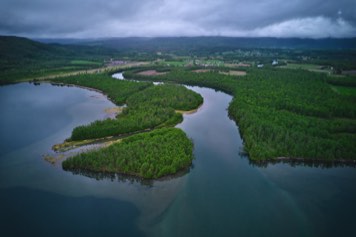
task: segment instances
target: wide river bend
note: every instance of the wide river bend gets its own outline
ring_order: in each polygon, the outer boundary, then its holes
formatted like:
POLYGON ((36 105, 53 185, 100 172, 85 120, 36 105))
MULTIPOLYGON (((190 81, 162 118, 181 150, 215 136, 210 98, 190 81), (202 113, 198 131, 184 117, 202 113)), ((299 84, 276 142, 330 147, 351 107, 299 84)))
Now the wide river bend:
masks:
POLYGON ((3 236, 204 236, 356 236, 356 217, 356 169, 348 167, 321 168, 283 164, 270 165, 266 167, 253 166, 241 153, 243 143, 236 125, 228 116, 227 109, 232 96, 208 88, 188 87, 204 96, 204 103, 195 114, 184 115, 184 121, 177 126, 185 131, 193 141, 195 159, 189 172, 174 178, 148 182, 144 182, 119 176, 83 175, 63 171, 59 165, 52 165, 43 159, 44 155, 51 153, 51 146, 69 137, 72 129, 76 126, 107 117, 103 110, 114 106, 107 98, 97 92, 74 87, 59 87, 44 83, 36 86, 28 83, 22 83, 0 87, 0 100, 2 113, 0 119, 0 232, 3 236))

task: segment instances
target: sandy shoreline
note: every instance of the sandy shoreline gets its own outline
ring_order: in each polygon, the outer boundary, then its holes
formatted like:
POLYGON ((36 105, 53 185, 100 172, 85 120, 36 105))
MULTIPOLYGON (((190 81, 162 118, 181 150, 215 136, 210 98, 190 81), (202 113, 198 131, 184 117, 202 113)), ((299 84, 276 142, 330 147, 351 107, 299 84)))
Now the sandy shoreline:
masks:
POLYGON ((204 102, 202 103, 195 109, 186 111, 184 110, 175 110, 175 112, 182 114, 192 114, 196 112, 203 106, 204 102))

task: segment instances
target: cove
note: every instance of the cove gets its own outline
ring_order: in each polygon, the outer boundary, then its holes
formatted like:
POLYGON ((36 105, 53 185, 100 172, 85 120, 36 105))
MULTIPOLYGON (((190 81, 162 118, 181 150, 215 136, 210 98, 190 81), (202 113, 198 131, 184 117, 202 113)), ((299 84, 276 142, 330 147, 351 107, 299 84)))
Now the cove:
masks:
POLYGON ((67 138, 74 127, 103 117, 103 110, 112 105, 105 97, 95 92, 73 87, 55 87, 48 84, 36 86, 27 83, 0 87, 1 108, 9 117, 2 116, 0 125, 1 139, 4 149, 0 157, 0 187, 1 231, 6 235, 13 233, 15 220, 21 220, 32 233, 41 236, 83 233, 90 236, 136 235, 159 236, 317 236, 354 235, 356 204, 352 203, 356 196, 356 188, 354 184, 356 173, 354 168, 331 168, 327 169, 281 164, 259 167, 251 165, 246 157, 241 154, 243 143, 236 125, 228 116, 227 109, 232 96, 208 88, 188 87, 204 96, 204 103, 195 114, 184 115, 184 121, 177 126, 182 128, 193 141, 195 145, 193 166, 189 172, 176 178, 154 181, 145 185, 138 181, 115 176, 110 178, 95 176, 74 175, 44 161, 41 156, 49 151, 52 145, 67 138), (48 114, 50 120, 38 122, 37 117, 42 114, 48 114), (26 127, 34 129, 24 134, 26 127), (75 221, 70 221, 70 216, 76 216, 75 221), (41 228, 41 224, 46 225, 45 232, 41 228), (43 221, 52 218, 54 223, 43 221), (29 104, 37 105, 32 108, 29 104))
POLYGON ((143 236, 135 223, 140 211, 133 205, 128 202, 91 194, 90 181, 81 180, 78 184, 75 179, 80 177, 63 171, 60 167, 52 166, 41 157, 51 151, 51 146, 66 139, 74 127, 83 124, 99 119, 103 119, 108 116, 103 110, 116 106, 103 95, 93 91, 72 87, 59 87, 44 83, 40 85, 23 83, 0 87, 0 99, 2 114, 0 118, 0 141, 1 146, 0 157, 0 236, 99 236, 102 232, 107 236, 117 236, 117 233, 124 232, 131 236, 143 236))
POLYGON ((356 189, 353 184, 356 179, 356 173, 354 168, 333 168, 327 169, 299 166, 292 167, 288 164, 280 164, 263 167, 253 166, 241 153, 243 142, 239 134, 237 125, 228 118, 227 108, 232 97, 224 93, 205 88, 188 87, 203 95, 205 103, 196 114, 185 115, 183 124, 179 125, 193 140, 195 145, 195 155, 194 168, 188 175, 185 187, 179 194, 170 207, 160 218, 154 228, 156 236, 287 236, 332 236, 342 233, 349 235, 355 235, 352 225, 356 224, 352 214, 356 209, 356 205, 352 203, 352 199, 356 197, 356 189))

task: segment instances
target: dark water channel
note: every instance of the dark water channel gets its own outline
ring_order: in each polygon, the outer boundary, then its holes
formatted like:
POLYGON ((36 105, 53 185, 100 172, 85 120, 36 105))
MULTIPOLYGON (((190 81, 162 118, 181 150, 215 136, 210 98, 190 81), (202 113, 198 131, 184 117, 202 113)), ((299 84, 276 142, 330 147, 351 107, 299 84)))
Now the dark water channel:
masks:
POLYGON ((58 87, 47 84, 36 86, 26 83, 0 87, 0 103, 2 112, 0 118, 0 232, 2 236, 167 236, 356 236, 356 184, 356 169, 345 167, 323 169, 312 167, 283 164, 270 165, 263 168, 251 165, 246 157, 241 156, 242 142, 237 126, 228 117, 227 108, 232 96, 206 88, 188 87, 204 96, 204 104, 196 113, 184 116, 184 122, 176 126, 183 129, 194 142, 195 146, 194 150, 195 158, 192 169, 187 173, 174 178, 146 183, 122 177, 111 177, 80 175, 63 171, 59 165, 52 165, 44 160, 43 156, 51 151, 51 146, 69 137, 73 127, 106 117, 103 109, 115 106, 98 92, 72 87, 58 87))

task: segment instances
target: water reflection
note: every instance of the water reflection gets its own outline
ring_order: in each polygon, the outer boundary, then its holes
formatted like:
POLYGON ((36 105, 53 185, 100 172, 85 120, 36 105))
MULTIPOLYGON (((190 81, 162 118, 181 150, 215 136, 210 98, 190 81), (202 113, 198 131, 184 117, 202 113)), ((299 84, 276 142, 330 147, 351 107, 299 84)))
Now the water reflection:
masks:
POLYGON ((340 160, 328 161, 322 160, 300 159, 291 159, 287 158, 279 159, 273 159, 262 161, 256 161, 249 159, 248 158, 246 154, 245 154, 241 157, 249 160, 249 164, 255 167, 264 168, 278 164, 286 164, 291 166, 292 167, 296 167, 300 166, 304 167, 323 168, 323 169, 341 167, 356 167, 356 161, 348 160, 344 160, 338 161, 340 160))
POLYGON ((149 187, 153 187, 156 181, 160 182, 164 182, 179 178, 184 176, 190 172, 190 170, 194 168, 193 164, 192 166, 186 169, 180 171, 173 175, 169 175, 162 177, 161 178, 152 180, 153 179, 144 179, 136 176, 128 175, 117 173, 110 173, 96 172, 85 170, 75 170, 65 169, 63 170, 68 171, 75 175, 80 175, 97 180, 108 180, 112 182, 128 183, 133 184, 138 184, 149 187))

